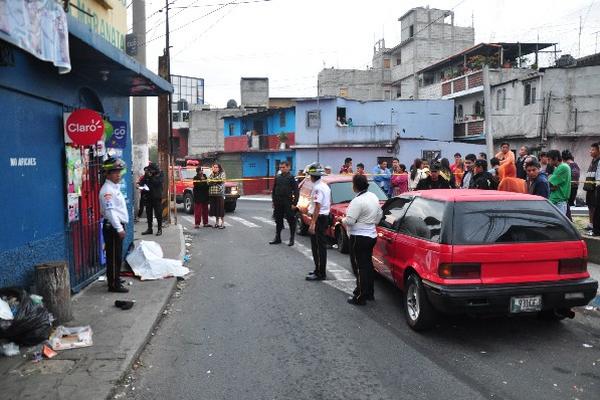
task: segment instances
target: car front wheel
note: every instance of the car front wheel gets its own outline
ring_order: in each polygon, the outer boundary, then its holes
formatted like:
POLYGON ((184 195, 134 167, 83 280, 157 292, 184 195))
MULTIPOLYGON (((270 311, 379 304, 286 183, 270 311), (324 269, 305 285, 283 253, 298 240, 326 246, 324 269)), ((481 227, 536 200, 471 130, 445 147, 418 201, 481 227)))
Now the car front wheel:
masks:
POLYGON ((428 299, 420 279, 416 274, 411 274, 408 278, 405 286, 404 295, 404 304, 405 316, 408 324, 413 330, 418 331, 426 330, 434 324, 436 317, 436 312, 428 299))
POLYGON ((189 214, 193 214, 194 210, 194 204, 193 195, 190 193, 185 193, 183 200, 184 210, 185 212, 189 214))
POLYGON ((345 254, 349 253, 349 240, 347 235, 343 228, 339 227, 335 229, 336 235, 336 240, 338 248, 337 248, 340 253, 345 254))
POLYGON ((231 212, 235 211, 237 203, 237 201, 231 201, 229 202, 225 202, 224 207, 225 211, 227 212, 231 212))
POLYGON ((300 212, 299 212, 297 213, 296 214, 296 224, 297 234, 301 236, 307 236, 309 227, 303 222, 302 217, 300 212))

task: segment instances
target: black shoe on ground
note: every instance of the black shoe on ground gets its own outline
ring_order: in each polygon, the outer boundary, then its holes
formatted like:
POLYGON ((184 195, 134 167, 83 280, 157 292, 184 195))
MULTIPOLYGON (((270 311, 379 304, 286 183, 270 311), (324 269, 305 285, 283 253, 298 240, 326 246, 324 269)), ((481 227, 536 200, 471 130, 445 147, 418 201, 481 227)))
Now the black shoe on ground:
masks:
POLYGON ((122 286, 118 286, 116 287, 109 287, 108 291, 110 292, 123 293, 128 293, 129 291, 128 289, 122 286))
POLYGON ((365 296, 365 300, 370 301, 375 301, 374 295, 370 295, 372 296, 365 296))
POLYGON ((315 275, 315 271, 312 271, 308 273, 307 276, 310 276, 315 275))
POLYGON ((157 232, 156 236, 161 236, 162 234, 162 230, 160 227, 157 232))
POLYGON ((151 229, 147 229, 147 230, 142 232, 141 234, 144 235, 153 234, 153 230, 151 229))
POLYGON ((366 300, 359 300, 353 296, 349 297, 348 297, 347 301, 349 304, 362 306, 366 305, 366 300))
POLYGON ((310 275, 305 278, 308 281, 319 281, 326 280, 326 278, 325 276, 321 276, 314 274, 312 275, 310 275))
POLYGON ((295 242, 293 238, 290 238, 289 243, 288 241, 288 246, 294 246, 295 242))
POLYGON ((281 239, 276 237, 274 240, 269 242, 269 244, 274 245, 274 244, 278 244, 282 243, 281 239))

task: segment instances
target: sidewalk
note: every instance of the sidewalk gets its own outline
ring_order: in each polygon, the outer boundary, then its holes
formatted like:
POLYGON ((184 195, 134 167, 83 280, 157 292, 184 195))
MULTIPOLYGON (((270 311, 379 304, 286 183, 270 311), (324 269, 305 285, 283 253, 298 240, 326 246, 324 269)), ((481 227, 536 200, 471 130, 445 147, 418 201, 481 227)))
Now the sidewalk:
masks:
MULTIPOLYGON (((156 281, 141 281, 137 279, 127 278, 127 282, 133 282, 132 286, 127 285, 131 292, 125 294, 109 293, 105 282, 96 281, 80 293, 72 298, 74 320, 64 325, 71 326, 91 325, 93 332, 93 347, 61 351, 56 357, 36 363, 31 362, 31 354, 23 355, 27 348, 21 348, 21 356, 7 357, 0 356, 0 386, 2 390, 2 400, 45 399, 106 399, 111 393, 114 386, 133 363, 147 341, 154 327, 168 302, 177 282, 174 278, 156 281), (116 299, 135 299, 136 303, 132 309, 124 311, 114 306, 116 299)), ((183 232, 181 225, 171 225, 163 229, 163 236, 144 236, 143 239, 159 242, 166 258, 182 259, 185 252, 183 232)), ((140 234, 146 227, 145 219, 134 226, 136 243, 142 238, 140 234)))

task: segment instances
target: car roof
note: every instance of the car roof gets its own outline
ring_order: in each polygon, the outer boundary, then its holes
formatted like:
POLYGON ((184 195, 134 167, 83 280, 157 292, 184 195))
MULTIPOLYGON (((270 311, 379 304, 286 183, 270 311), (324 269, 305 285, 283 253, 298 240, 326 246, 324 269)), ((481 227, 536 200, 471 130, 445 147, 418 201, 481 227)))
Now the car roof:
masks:
POLYGON ((349 175, 345 174, 347 175, 326 175, 321 178, 324 182, 328 184, 332 183, 345 182, 351 182, 353 177, 353 175, 349 175))
POLYGON ((544 200, 542 197, 533 195, 494 190, 462 189, 431 189, 433 190, 428 190, 409 192, 413 195, 419 195, 420 197, 434 200, 460 202, 477 201, 499 201, 522 200, 529 201, 540 200, 544 200))

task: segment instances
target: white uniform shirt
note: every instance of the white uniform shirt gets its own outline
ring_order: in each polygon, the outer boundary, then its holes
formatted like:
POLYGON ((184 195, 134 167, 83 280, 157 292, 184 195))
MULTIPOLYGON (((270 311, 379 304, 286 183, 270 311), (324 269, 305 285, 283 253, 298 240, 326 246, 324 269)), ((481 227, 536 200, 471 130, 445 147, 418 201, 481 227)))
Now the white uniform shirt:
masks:
POLYGON ((320 210, 319 215, 329 215, 330 211, 331 197, 331 190, 328 185, 321 180, 318 180, 314 185, 312 189, 311 196, 311 201, 309 207, 309 214, 313 215, 315 207, 315 203, 320 203, 320 210))
POLYGON ((373 238, 377 237, 376 226, 382 218, 382 211, 378 197, 374 194, 367 191, 355 197, 351 202, 346 212, 346 217, 341 221, 348 226, 349 232, 350 235, 361 236, 365 236, 373 238))
POLYGON ((107 219, 114 228, 119 232, 123 231, 124 229, 122 225, 129 222, 129 218, 125 199, 120 190, 120 184, 116 184, 107 179, 100 191, 99 195, 101 212, 105 219, 107 219))

